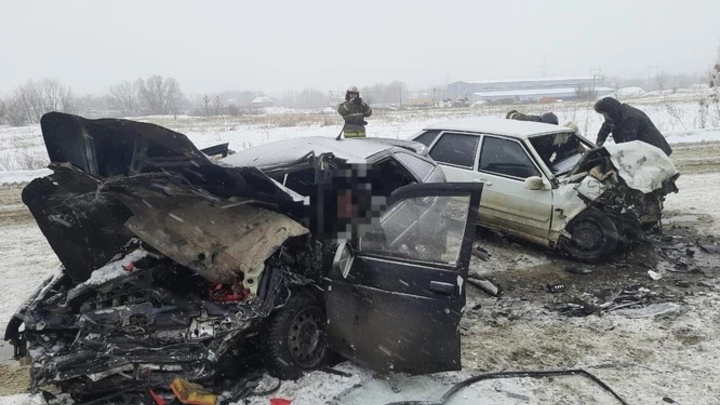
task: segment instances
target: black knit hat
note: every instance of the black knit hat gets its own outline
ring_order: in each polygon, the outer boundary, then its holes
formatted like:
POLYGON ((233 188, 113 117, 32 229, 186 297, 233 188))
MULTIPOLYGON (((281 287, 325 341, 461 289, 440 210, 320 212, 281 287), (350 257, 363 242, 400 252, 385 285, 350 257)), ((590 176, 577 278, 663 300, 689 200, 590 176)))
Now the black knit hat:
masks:
POLYGON ((541 122, 551 124, 558 125, 559 123, 558 117, 553 113, 549 112, 547 113, 542 114, 541 118, 541 122))
POLYGON ((605 97, 595 103, 594 107, 595 111, 599 113, 606 113, 613 121, 618 121, 622 115, 622 104, 617 99, 610 97, 605 97))

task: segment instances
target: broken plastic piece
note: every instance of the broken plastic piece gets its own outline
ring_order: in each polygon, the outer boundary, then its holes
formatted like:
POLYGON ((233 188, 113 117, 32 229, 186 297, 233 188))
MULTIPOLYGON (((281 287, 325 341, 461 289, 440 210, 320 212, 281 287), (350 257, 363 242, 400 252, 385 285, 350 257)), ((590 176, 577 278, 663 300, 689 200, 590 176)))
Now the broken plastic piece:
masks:
POLYGON ((215 302, 237 302, 242 300, 246 298, 249 293, 248 289, 236 293, 232 291, 231 287, 225 285, 221 283, 218 283, 210 289, 209 295, 211 299, 215 302))
POLYGON ((648 270, 648 275, 654 280, 660 280, 662 277, 663 276, 659 273, 652 270, 648 270))
POLYGON ((292 400, 285 399, 281 398, 271 398, 270 401, 270 405, 290 405, 292 402, 292 400))
POLYGON ((566 286, 563 284, 547 284, 546 286, 546 290, 551 293, 561 293, 565 291, 566 291, 566 286))
POLYGON ((204 388, 200 384, 193 383, 178 377, 171 383, 170 387, 177 398, 181 403, 191 405, 215 405, 218 397, 204 388))
POLYGON ((155 390, 149 389, 149 393, 153 400, 156 405, 165 405, 166 403, 167 402, 154 391, 155 390))
POLYGON ((130 272, 135 269, 135 265, 134 262, 130 262, 129 264, 122 266, 125 271, 130 272))

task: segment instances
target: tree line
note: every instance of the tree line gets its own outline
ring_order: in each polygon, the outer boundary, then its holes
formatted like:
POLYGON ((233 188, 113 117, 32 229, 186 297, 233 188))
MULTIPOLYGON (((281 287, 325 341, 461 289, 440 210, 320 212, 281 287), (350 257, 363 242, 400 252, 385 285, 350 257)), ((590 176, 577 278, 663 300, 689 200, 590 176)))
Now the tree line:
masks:
POLYGON ((123 116, 176 114, 180 109, 183 103, 184 97, 177 80, 171 77, 164 78, 160 75, 154 75, 145 79, 140 78, 133 82, 126 81, 110 87, 109 91, 105 96, 100 98, 92 96, 77 97, 70 87, 63 84, 56 79, 48 78, 37 81, 31 80, 17 87, 7 96, 0 99, 0 123, 16 126, 38 123, 44 114, 51 111, 74 113, 87 108, 91 105, 108 107, 123 116))
MULTIPOLYGON (((252 102, 266 95, 261 91, 227 91, 218 93, 187 96, 182 92, 180 84, 175 78, 153 75, 146 78, 139 78, 133 81, 123 81, 109 87, 104 95, 76 95, 73 90, 56 79, 31 80, 17 87, 3 98, 0 94, 0 124, 19 126, 38 123, 42 115, 50 111, 57 111, 91 116, 128 117, 151 115, 171 115, 182 114, 206 116, 253 114, 261 111, 259 107, 275 104, 290 108, 308 109, 334 107, 344 100, 345 90, 323 91, 316 88, 306 88, 299 91, 290 90, 277 99, 264 98, 260 104, 252 102)), ((399 80, 388 83, 377 83, 371 86, 361 87, 361 96, 369 103, 379 105, 400 105, 409 95, 408 86, 399 80)))

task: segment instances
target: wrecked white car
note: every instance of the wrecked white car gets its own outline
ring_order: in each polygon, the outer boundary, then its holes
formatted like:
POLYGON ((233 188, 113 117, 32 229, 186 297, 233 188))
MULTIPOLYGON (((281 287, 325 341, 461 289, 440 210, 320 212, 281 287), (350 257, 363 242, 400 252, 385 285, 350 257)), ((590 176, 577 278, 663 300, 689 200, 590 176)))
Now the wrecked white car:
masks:
MULTIPOLYGON (((388 194, 386 199, 372 193, 371 183, 382 178, 358 175, 375 171, 373 164, 355 167, 336 157, 321 153, 311 160, 317 189, 306 188, 303 196, 289 190, 258 169, 214 163, 183 135, 156 125, 117 119, 88 120, 68 114, 48 113, 40 123, 54 174, 34 180, 23 191, 22 197, 61 262, 62 271, 45 281, 8 323, 5 338, 14 344, 16 357, 30 356, 33 389, 53 383, 80 402, 111 403, 121 394, 166 389, 175 377, 216 386, 237 376, 248 358, 260 359, 269 372, 282 378, 296 378, 304 370, 321 366, 330 350, 379 371, 423 373, 460 369, 459 323, 465 304, 465 285, 482 186, 462 183, 424 183, 421 176, 394 190, 377 187, 388 194), (331 234, 355 220, 364 226, 354 227, 345 240, 331 234)), ((401 152, 387 146, 377 153, 387 157, 401 152)))
POLYGON ((491 118, 468 118, 427 127, 412 139, 429 147, 429 156, 440 163, 449 181, 477 182, 485 185, 481 202, 480 225, 563 251, 578 260, 596 261, 612 253, 619 243, 639 237, 659 223, 665 195, 676 191, 675 182, 679 174, 672 162, 660 149, 638 141, 597 148, 594 144, 565 127, 540 123, 491 118))

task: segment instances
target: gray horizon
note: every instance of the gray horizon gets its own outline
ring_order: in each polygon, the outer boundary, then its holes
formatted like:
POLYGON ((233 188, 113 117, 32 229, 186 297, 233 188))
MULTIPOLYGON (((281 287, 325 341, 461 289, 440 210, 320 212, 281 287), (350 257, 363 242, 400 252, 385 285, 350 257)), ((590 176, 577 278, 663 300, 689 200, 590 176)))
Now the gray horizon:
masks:
POLYGON ((318 1, 245 3, 222 0, 202 2, 160 0, 149 2, 134 0, 110 3, 81 0, 69 2, 33 1, 4 3, 0 23, 0 95, 8 94, 17 86, 31 79, 56 78, 79 94, 104 94, 110 85, 156 74, 176 78, 185 94, 211 93, 232 90, 256 90, 279 93, 307 88, 343 91, 349 85, 365 86, 399 80, 417 89, 463 80, 508 79, 588 75, 595 73, 632 78, 644 78, 660 72, 671 74, 702 72, 716 60, 720 38, 720 1, 625 1, 581 2, 568 0, 538 1, 416 1, 409 6, 374 0, 359 2, 318 1))

